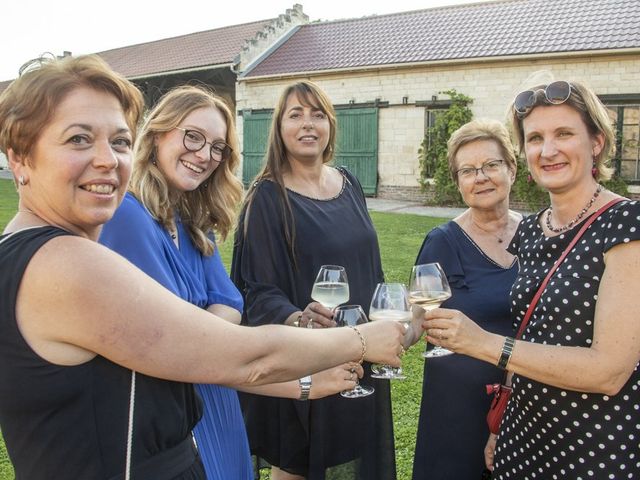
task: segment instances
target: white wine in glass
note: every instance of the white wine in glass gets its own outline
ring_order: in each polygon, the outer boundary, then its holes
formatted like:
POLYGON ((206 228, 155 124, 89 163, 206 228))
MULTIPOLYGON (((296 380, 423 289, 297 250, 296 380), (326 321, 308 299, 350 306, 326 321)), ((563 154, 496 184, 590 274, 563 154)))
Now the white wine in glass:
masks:
MULTIPOLYGON (((368 319, 360 305, 343 305, 336 308, 334 312, 334 319, 336 322, 338 327, 344 327, 349 326, 354 327, 362 324, 367 323, 368 319)), ((371 395, 375 391, 373 387, 360 385, 356 376, 356 384, 354 388, 355 389, 342 391, 341 396, 348 398, 357 398, 371 395)))
MULTIPOLYGON (((445 274, 438 262, 426 264, 416 265, 412 268, 409 291, 409 303, 419 306, 426 310, 431 310, 437 308, 446 300, 451 297, 451 291, 445 274)), ((439 346, 435 346, 431 349, 427 346, 426 350, 422 354, 424 358, 430 358, 443 356, 453 354, 451 351, 439 346)))
POLYGON ((332 309, 339 305, 348 301, 350 294, 346 271, 343 266, 329 265, 322 265, 318 273, 312 289, 311 298, 326 307, 332 309))
MULTIPOLYGON (((370 321, 385 320, 391 320, 400 322, 407 325, 411 323, 412 317, 411 308, 407 291, 404 285, 399 283, 379 283, 376 287, 372 299, 369 314, 370 321)), ((406 379, 400 367, 394 367, 390 365, 385 365, 373 364, 371 377, 383 379, 406 379)))

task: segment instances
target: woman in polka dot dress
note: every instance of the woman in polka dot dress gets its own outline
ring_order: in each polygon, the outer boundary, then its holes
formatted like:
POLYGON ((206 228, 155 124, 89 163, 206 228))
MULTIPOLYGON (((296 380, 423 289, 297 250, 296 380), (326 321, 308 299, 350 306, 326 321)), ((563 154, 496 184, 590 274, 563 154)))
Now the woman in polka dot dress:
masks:
MULTIPOLYGON (((640 284, 640 203, 624 199, 599 216, 557 270, 544 290, 520 341, 486 332, 457 310, 437 309, 425 314, 428 339, 454 351, 494 363, 513 372, 513 392, 497 438, 490 437, 485 454, 494 479, 640 479, 640 322, 638 317, 640 284)), ((510 250, 519 257, 520 271, 511 292, 512 317, 518 326, 543 279, 587 218, 617 196, 597 183, 611 176, 606 163, 613 153, 615 139, 606 110, 592 91, 576 82, 557 81, 519 94, 511 107, 512 123, 518 145, 524 151, 531 177, 550 194, 550 207, 522 221, 510 250)))

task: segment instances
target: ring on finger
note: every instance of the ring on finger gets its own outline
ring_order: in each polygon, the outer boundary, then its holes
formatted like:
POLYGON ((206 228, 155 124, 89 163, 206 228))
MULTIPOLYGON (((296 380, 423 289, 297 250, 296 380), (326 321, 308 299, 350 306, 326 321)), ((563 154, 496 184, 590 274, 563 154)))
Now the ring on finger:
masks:
POLYGON ((309 320, 307 326, 307 328, 313 328, 313 318, 310 316, 309 315, 309 320))

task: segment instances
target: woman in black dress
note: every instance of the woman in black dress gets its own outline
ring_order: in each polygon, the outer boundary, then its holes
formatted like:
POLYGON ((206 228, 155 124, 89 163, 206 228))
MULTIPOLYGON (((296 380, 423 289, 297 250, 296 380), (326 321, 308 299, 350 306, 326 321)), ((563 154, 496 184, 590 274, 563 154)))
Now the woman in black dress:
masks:
POLYGON ((451 349, 507 368, 513 375, 513 391, 497 439, 492 435, 486 449, 487 463, 493 470, 493 478, 639 478, 640 372, 640 327, 637 296, 640 289, 640 205, 604 189, 598 182, 611 176, 606 164, 613 152, 615 139, 606 109, 591 90, 576 82, 557 81, 519 93, 511 107, 512 126, 534 181, 550 192, 550 207, 523 220, 510 248, 519 258, 520 270, 511 292, 512 319, 518 326, 543 278, 589 216, 614 199, 622 200, 597 217, 549 281, 522 336, 509 353, 513 339, 483 331, 467 317, 455 310, 439 309, 426 313, 428 339, 451 349))
MULTIPOLYGON (((358 180, 345 169, 330 167, 336 135, 335 113, 327 95, 311 82, 299 82, 285 89, 274 113, 265 167, 250 190, 239 222, 232 266, 232 277, 245 299, 244 322, 250 325, 281 324, 321 329, 335 326, 331 310, 310 299, 312 286, 320 266, 324 264, 340 265, 346 268, 350 289, 349 303, 362 305, 367 311, 376 283, 383 281, 377 237, 366 208, 364 196, 358 180)), ((350 399, 337 395, 309 402, 241 395, 252 453, 271 464, 273 479, 330 479, 393 480, 395 476, 395 460, 389 382, 372 380, 367 373, 361 383, 374 385, 375 393, 366 398, 350 399)))

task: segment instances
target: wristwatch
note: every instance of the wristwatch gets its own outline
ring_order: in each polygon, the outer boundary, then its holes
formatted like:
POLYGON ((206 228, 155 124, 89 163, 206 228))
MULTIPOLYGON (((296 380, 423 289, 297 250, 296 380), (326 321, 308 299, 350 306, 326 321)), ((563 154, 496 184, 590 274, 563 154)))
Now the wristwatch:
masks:
POLYGON ((304 401, 308 400, 312 385, 312 376, 306 376, 299 379, 300 391, 300 396, 297 400, 304 401))

